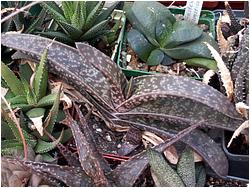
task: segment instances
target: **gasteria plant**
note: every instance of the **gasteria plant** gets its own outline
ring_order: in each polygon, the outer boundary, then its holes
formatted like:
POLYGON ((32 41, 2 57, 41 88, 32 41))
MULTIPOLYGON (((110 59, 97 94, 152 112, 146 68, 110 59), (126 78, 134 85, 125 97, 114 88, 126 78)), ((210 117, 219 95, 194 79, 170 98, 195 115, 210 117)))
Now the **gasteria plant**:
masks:
MULTIPOLYGON (((233 105, 223 94, 209 86, 197 81, 188 78, 166 75, 156 75, 137 77, 128 82, 123 73, 111 59, 90 45, 83 43, 76 43, 77 49, 64 45, 58 42, 53 42, 48 55, 49 66, 52 73, 65 80, 85 96, 88 101, 96 107, 109 127, 115 129, 124 126, 133 126, 139 129, 151 131, 164 136, 172 136, 195 123, 202 121, 202 126, 213 127, 230 130, 235 130, 243 121, 233 105)), ((181 139, 181 141, 187 144, 203 157, 203 158, 219 176, 223 176, 227 174, 228 168, 227 158, 220 147, 206 134, 200 130, 195 130, 181 139)), ((3 45, 18 50, 34 59, 39 59, 44 47, 51 43, 52 40, 37 36, 22 34, 4 34, 1 39, 3 45)), ((142 155, 140 159, 136 157, 122 164, 111 173, 117 185, 128 186, 132 186, 139 175, 146 167, 148 163, 144 161, 138 166, 136 162, 145 159, 142 155)), ((46 165, 36 167, 29 163, 29 167, 34 167, 33 170, 50 172, 53 167, 46 169, 46 165)), ((72 125, 71 128, 75 135, 81 135, 81 131, 75 130, 76 126, 72 125)), ((82 164, 83 169, 87 168, 82 164)), ((70 185, 73 182, 66 182, 70 185)))
POLYGON ((114 32, 108 27, 109 21, 110 23, 111 14, 115 8, 118 4, 118 2, 106 9, 103 9, 105 1, 61 1, 61 7, 53 1, 48 1, 46 2, 42 2, 41 4, 47 11, 60 27, 62 30, 41 32, 39 33, 50 38, 55 38, 60 41, 65 42, 69 44, 74 44, 74 42, 86 41, 90 41, 101 37, 109 33, 114 32))
POLYGON ((127 37, 128 43, 141 60, 152 66, 165 63, 169 65, 175 62, 171 59, 193 61, 203 61, 214 64, 211 55, 204 42, 207 42, 217 49, 217 44, 209 35, 205 33, 196 25, 187 21, 177 21, 168 8, 157 2, 142 2, 138 1, 133 3, 126 11, 126 15, 133 28, 128 32, 127 37))

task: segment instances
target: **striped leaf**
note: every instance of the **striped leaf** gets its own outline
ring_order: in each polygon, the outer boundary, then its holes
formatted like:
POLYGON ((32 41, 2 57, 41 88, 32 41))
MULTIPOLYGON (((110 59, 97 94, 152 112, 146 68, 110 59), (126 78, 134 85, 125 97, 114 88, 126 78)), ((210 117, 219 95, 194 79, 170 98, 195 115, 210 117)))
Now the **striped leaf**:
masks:
POLYGON ((82 1, 77 1, 79 2, 75 2, 76 4, 73 16, 72 15, 71 22, 72 26, 80 30, 82 30, 84 26, 85 22, 85 19, 84 10, 81 9, 86 6, 82 5, 86 3, 82 1))
POLYGON ((93 26, 94 24, 94 22, 95 20, 102 10, 102 7, 103 9, 105 2, 103 1, 98 2, 97 4, 91 11, 88 15, 86 19, 85 26, 85 28, 83 29, 87 30, 93 26))
POLYGON ((63 12, 59 6, 53 1, 45 1, 47 2, 42 2, 41 5, 48 13, 49 14, 51 15, 53 19, 55 19, 56 22, 66 22, 67 24, 67 21, 64 16, 63 13, 63 12))
POLYGON ((68 23, 71 23, 71 17, 73 16, 74 12, 74 2, 70 1, 62 1, 61 3, 63 12, 64 12, 65 19, 66 19, 68 23))

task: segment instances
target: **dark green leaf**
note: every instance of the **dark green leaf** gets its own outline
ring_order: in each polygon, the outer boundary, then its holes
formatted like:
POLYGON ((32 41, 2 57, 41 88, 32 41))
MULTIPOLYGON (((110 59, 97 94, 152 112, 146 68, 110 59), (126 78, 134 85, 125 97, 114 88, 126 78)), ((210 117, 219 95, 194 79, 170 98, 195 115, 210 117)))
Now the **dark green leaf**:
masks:
POLYGON ((134 29, 131 29, 127 35, 127 39, 130 46, 140 58, 141 59, 145 62, 146 62, 151 52, 152 51, 156 48, 152 45, 150 43, 140 32, 134 29))
POLYGON ((206 69, 215 70, 217 69, 217 64, 215 60, 213 60, 205 58, 190 58, 192 59, 183 60, 183 62, 185 62, 188 66, 197 67, 201 67, 206 69))
POLYGON ((162 62, 164 58, 164 54, 161 50, 157 49, 153 50, 150 54, 150 55, 147 60, 147 64, 150 66, 155 66, 161 64, 161 62, 162 62))

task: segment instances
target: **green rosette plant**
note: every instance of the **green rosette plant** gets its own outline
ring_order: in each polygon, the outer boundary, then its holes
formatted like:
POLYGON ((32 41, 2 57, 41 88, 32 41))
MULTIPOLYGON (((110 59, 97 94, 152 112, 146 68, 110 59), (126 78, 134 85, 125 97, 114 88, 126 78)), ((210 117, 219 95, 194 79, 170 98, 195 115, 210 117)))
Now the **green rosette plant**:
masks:
MULTIPOLYGON (((156 2, 134 2, 132 6, 127 7, 126 15, 133 28, 127 33, 127 39, 130 46, 142 61, 146 62, 148 65, 153 66, 160 64, 169 65, 174 63, 173 59, 177 60, 190 61, 197 63, 197 61, 203 64, 215 64, 211 55, 204 42, 207 42, 217 49, 217 44, 209 35, 205 33, 196 25, 184 20, 180 21, 177 21, 168 8, 156 2)), ((209 66, 214 69, 213 66, 209 66)))

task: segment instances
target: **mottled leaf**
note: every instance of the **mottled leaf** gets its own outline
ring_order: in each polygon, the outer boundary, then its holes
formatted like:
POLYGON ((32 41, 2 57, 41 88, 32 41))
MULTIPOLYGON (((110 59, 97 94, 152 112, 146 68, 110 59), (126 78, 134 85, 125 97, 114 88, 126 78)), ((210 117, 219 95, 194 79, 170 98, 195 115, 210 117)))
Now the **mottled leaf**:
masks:
POLYGON ((191 148, 187 147, 186 147, 182 153, 178 162, 177 167, 177 172, 179 176, 182 180, 185 185, 185 186, 190 187, 195 187, 196 183, 195 174, 195 169, 194 154, 191 148))
POLYGON ((149 161, 151 172, 155 181, 157 187, 184 187, 184 182, 183 184, 182 180, 175 170, 168 164, 162 155, 162 154, 152 149, 148 149, 147 151, 147 155, 149 159, 149 161))

